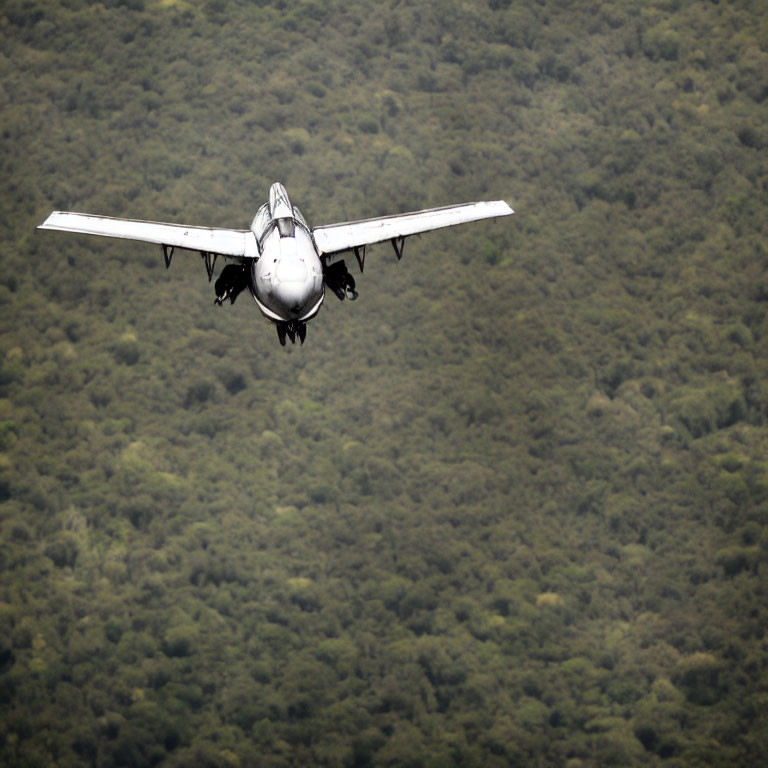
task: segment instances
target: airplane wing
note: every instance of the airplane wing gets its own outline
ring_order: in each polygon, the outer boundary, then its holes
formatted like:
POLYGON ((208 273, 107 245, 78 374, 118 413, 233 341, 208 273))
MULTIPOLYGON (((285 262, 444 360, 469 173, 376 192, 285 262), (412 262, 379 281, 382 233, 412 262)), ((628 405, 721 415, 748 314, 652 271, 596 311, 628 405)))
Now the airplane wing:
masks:
POLYGON ((255 258, 259 255, 255 238, 251 230, 237 230, 186 226, 182 225, 106 217, 70 212, 55 211, 37 228, 142 241, 236 258, 250 257, 255 258))
POLYGON ((489 202, 479 202, 443 207, 384 217, 318 227, 313 230, 315 242, 321 254, 328 254, 362 247, 389 240, 395 242, 407 236, 441 228, 488 218, 510 215, 514 212, 506 202, 500 200, 489 202))

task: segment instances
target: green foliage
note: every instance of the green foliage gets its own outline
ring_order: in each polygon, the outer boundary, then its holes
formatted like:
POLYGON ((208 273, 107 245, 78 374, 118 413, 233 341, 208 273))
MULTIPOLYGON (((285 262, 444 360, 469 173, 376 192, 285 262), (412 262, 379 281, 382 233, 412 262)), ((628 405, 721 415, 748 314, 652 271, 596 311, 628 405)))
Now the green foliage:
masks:
POLYGON ((0 765, 253 766, 763 765, 768 746, 765 718, 765 576, 768 565, 768 351, 765 126, 767 16, 756 2, 581 3, 430 0, 418 3, 149 0, 99 3, 9 0, 0 11, 3 194, 0 206, 0 765), (320 224, 475 199, 508 198, 517 216, 411 240, 399 265, 383 245, 370 253, 355 304, 328 299, 304 346, 283 350, 248 299, 216 309, 196 255, 179 253, 167 273, 155 248, 34 231, 51 208, 244 228, 274 180, 282 181, 313 223, 320 224))

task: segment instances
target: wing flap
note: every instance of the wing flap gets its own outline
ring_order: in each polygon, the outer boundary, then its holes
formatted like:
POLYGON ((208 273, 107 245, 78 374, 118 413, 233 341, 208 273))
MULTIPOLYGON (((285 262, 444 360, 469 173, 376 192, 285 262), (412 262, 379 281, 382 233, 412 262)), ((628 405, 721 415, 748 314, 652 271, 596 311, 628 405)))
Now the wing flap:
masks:
POLYGON ((237 230, 188 226, 155 222, 124 219, 69 212, 53 211, 38 228, 43 229, 142 241, 234 257, 250 257, 255 258, 259 255, 255 238, 251 230, 237 230))
POLYGON ((337 224, 314 228, 313 234, 317 247, 321 254, 327 254, 364 246, 428 231, 483 219, 509 215, 515 213, 504 200, 480 202, 444 207, 391 216, 337 224))

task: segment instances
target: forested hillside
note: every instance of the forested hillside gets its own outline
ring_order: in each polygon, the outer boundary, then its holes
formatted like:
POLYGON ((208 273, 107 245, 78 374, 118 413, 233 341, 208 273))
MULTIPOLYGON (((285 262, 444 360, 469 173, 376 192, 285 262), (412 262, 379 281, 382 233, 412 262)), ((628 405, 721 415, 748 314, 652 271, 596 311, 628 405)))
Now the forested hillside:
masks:
POLYGON ((762 766, 768 751, 768 120, 768 11, 761 0, 324 0, 5 0, 0 6, 0 308, 0 764, 13 767, 462 766, 762 766), (303 345, 283 348, 248 296, 219 309, 198 254, 179 252, 166 272, 160 247, 35 231, 52 209, 245 229, 275 180, 315 225, 481 199, 507 199, 517 215, 409 239, 399 264, 387 245, 370 251, 354 304, 328 296, 303 345))

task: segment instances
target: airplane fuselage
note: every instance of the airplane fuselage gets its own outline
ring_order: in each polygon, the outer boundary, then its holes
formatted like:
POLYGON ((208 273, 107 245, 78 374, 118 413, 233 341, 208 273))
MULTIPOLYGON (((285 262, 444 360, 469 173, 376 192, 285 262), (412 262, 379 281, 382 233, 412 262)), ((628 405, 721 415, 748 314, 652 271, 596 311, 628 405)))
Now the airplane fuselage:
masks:
POLYGON ((318 313, 324 297, 324 289, 322 265, 313 243, 309 232, 296 224, 293 236, 283 236, 277 226, 267 234, 263 243, 261 255, 258 260, 252 260, 250 267, 250 283, 252 295, 263 314, 271 320, 305 322, 318 313))
POLYGON ((259 247, 259 257, 250 261, 250 287, 252 295, 263 315, 277 323, 303 323, 315 316, 319 310, 324 298, 323 267, 309 228, 301 213, 291 205, 284 187, 276 182, 270 190, 269 202, 260 208, 250 227, 259 247))

